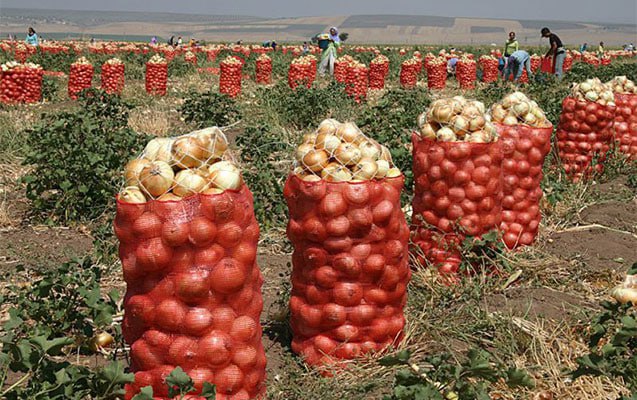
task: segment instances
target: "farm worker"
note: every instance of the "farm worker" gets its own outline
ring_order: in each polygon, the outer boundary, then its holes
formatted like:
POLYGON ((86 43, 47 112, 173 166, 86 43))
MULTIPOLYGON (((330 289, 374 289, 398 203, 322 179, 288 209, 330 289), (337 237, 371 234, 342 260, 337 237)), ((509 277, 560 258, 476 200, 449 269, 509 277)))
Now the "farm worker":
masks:
POLYGON ((329 35, 328 39, 329 43, 327 47, 323 51, 319 68, 319 74, 324 75, 329 65, 329 74, 333 76, 334 68, 334 63, 336 59, 337 55, 337 50, 340 45, 340 39, 338 35, 338 31, 336 27, 332 27, 329 31, 329 35))
POLYGON ((530 56, 528 52, 522 50, 518 50, 511 54, 508 58, 506 66, 504 70, 504 76, 505 80, 508 79, 511 74, 514 74, 514 81, 517 82, 522 75, 524 69, 526 68, 529 79, 532 75, 530 60, 530 56))
POLYGON ((504 57, 508 57, 511 56, 514 52, 519 50, 519 44, 516 38, 516 36, 515 32, 509 32, 509 39, 505 42, 504 53, 504 57))
POLYGON ((546 54, 545 53, 545 58, 553 57, 552 63, 554 72, 557 78, 561 80, 563 73, 563 65, 566 54, 565 49, 561 40, 558 36, 550 31, 548 27, 541 28, 541 33, 542 37, 549 38, 550 48, 546 54))
POLYGON ((304 55, 308 53, 309 51, 309 46, 306 40, 305 42, 304 40, 303 44, 303 48, 302 52, 304 55))
POLYGON ((151 39, 151 40, 150 44, 152 45, 156 45, 157 43, 157 39, 154 35, 151 39))
POLYGON ((178 47, 182 47, 183 41, 181 36, 179 36, 177 40, 177 45, 178 47))
POLYGON ((458 62, 458 57, 454 56, 448 60, 447 67, 447 72, 452 75, 455 75, 457 62, 458 62))
POLYGON ((603 41, 599 43, 598 52, 598 56, 601 57, 604 55, 604 43, 603 41))
POLYGON ((29 27, 25 42, 30 45, 34 46, 38 46, 38 38, 37 34, 33 28, 29 27))
POLYGON ((585 41, 580 47, 580 52, 582 53, 586 51, 588 47, 588 45, 585 41))
POLYGON ((272 39, 271 46, 274 52, 275 50, 276 52, 277 44, 274 40, 273 40, 272 39))

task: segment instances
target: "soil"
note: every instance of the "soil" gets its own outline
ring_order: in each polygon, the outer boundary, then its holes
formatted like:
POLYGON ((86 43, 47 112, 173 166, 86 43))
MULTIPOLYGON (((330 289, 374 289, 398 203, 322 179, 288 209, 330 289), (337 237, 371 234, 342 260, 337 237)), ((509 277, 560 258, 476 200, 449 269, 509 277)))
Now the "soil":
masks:
POLYGON ((624 198, 632 196, 636 194, 634 189, 628 186, 628 180, 626 176, 621 176, 607 182, 596 184, 591 187, 592 192, 597 195, 603 198, 611 197, 614 198, 624 198))
POLYGON ((580 213, 580 217, 582 222, 590 224, 598 224, 630 232, 637 232, 637 201, 633 201, 629 203, 612 201, 614 202, 601 203, 590 206, 580 213))
POLYGON ((547 245, 548 251, 568 261, 579 261, 588 269, 596 271, 609 270, 625 272, 633 262, 637 261, 637 239, 634 235, 601 228, 591 228, 587 229, 564 231, 553 234, 549 239, 547 245))
POLYGON ((531 288, 524 288, 523 287, 507 289, 504 293, 490 296, 485 299, 487 312, 501 312, 530 320, 535 320, 539 318, 557 321, 576 319, 583 311, 583 309, 592 307, 583 300, 571 294, 566 293, 543 287, 531 288))
POLYGON ((73 229, 57 227, 53 228, 40 226, 24 226, 16 228, 11 228, 0 231, 0 271, 10 270, 19 264, 28 267, 49 267, 69 260, 74 257, 80 257, 88 253, 92 248, 92 239, 87 235, 73 229))

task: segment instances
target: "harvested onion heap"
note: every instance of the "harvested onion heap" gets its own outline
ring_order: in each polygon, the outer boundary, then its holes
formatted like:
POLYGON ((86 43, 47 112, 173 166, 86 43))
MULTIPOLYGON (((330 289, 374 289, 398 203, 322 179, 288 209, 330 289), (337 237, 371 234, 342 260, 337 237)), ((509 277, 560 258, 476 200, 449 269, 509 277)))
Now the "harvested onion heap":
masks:
POLYGON ((238 65, 242 64, 241 60, 235 56, 229 55, 221 62, 224 64, 234 65, 238 65))
POLYGON ((7 71, 12 69, 21 65, 19 62, 11 60, 13 61, 4 62, 1 66, 1 70, 3 71, 7 71))
POLYGON ((371 64, 380 64, 387 63, 389 62, 389 58, 381 54, 378 54, 375 58, 371 60, 371 64))
POLYGON ((607 84, 611 89, 614 93, 625 94, 637 94, 637 88, 634 82, 625 76, 617 76, 607 83, 607 84))
POLYGON ((354 182, 400 176, 400 170, 394 166, 389 149, 364 135, 354 123, 350 122, 341 123, 333 119, 326 119, 320 123, 316 132, 304 135, 303 142, 297 148, 295 154, 296 165, 293 173, 306 181, 319 181, 323 179, 330 182, 354 182))
POLYGON ((272 59, 267 55, 268 54, 263 53, 257 58, 257 61, 267 61, 272 59))
POLYGON ((118 65, 122 64, 122 61, 118 58, 111 58, 105 62, 105 64, 118 65))
POLYGON ((87 58, 83 56, 79 57, 73 64, 80 65, 91 65, 91 64, 87 58))
POLYGON ((462 96, 436 100, 430 105, 429 109, 418 117, 418 125, 422 137, 438 141, 449 142, 458 142, 462 141, 480 143, 495 142, 498 138, 496 129, 485 113, 485 107, 482 102, 466 99, 462 96))
POLYGON ((490 60, 497 61, 498 59, 494 56, 491 54, 486 54, 481 56, 480 56, 479 60, 482 61, 490 60))
POLYGON ((625 304, 631 302, 633 306, 637 306, 637 275, 628 274, 626 277, 624 282, 616 287, 611 291, 611 295, 620 303, 625 304))
POLYGON ((148 143, 140 157, 129 162, 125 168, 125 186, 120 195, 120 200, 132 203, 142 203, 152 199, 163 201, 179 200, 197 193, 210 194, 222 193, 225 189, 238 190, 243 183, 240 171, 228 158, 228 142, 222 131, 215 126, 173 138, 155 138, 148 143))
POLYGON ((536 102, 531 100, 523 92, 515 92, 508 95, 500 102, 495 104, 491 109, 489 114, 492 122, 510 126, 512 125, 525 124, 534 127, 542 128, 551 126, 543 111, 536 102))
POLYGON ((166 60, 158 54, 154 54, 149 60, 148 63, 153 64, 165 64, 166 62, 166 60))
POLYGON ((610 87, 605 84, 598 78, 591 78, 581 83, 573 85, 572 92, 573 97, 579 100, 584 100, 596 102, 602 105, 615 105, 613 92, 610 87))
POLYGON ((317 60, 316 59, 313 55, 307 55, 299 57, 298 57, 292 60, 290 64, 307 65, 311 65, 313 61, 317 60))

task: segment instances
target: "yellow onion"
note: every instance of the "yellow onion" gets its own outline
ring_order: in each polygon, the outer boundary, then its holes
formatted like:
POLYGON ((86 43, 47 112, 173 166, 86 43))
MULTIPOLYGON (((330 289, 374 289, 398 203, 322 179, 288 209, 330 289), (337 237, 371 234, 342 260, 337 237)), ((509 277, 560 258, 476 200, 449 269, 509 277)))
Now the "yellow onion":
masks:
POLYGON ((502 122, 505 125, 510 125, 508 126, 517 125, 518 123, 517 117, 516 117, 513 115, 507 115, 502 122))
POLYGON ((622 285, 615 287, 611 292, 611 296, 616 299, 620 303, 625 304, 631 302, 633 306, 637 306, 637 289, 633 288, 626 287, 622 285))
POLYGON ((195 132, 195 136, 204 149, 203 156, 205 160, 211 159, 218 159, 222 157, 228 148, 228 142, 224 133, 218 127, 211 127, 213 128, 208 128, 195 132))
POLYGON ((396 167, 391 167, 387 172, 386 177, 389 178, 393 178, 401 176, 401 174, 400 170, 396 167))
POLYGON ((469 123, 468 129, 471 131, 475 131, 480 130, 485 126, 486 120, 484 116, 480 115, 478 115, 470 120, 469 123))
POLYGON ((325 180, 331 182, 346 182, 352 180, 352 174, 348 168, 337 163, 329 163, 321 172, 321 177, 325 180))
POLYGON ((447 127, 443 127, 437 131, 436 134, 437 140, 445 142, 456 141, 456 135, 453 130, 447 127))
POLYGON ((148 142, 143 152, 143 157, 151 161, 162 161, 170 164, 172 156, 171 155, 171 151, 172 145, 175 140, 172 138, 156 138, 148 142))
POLYGON ((200 193, 207 195, 214 195, 223 193, 224 190, 219 188, 209 188, 200 193))
POLYGON ((295 152, 295 158, 297 161, 301 161, 306 154, 314 149, 313 145, 309 143, 302 143, 302 144, 298 146, 295 152))
POLYGON ((361 151, 357 146, 350 143, 341 143, 337 148, 334 153, 334 158, 343 164, 349 166, 357 164, 361 158, 361 151))
POLYGON ((340 139, 345 142, 357 144, 363 139, 363 135, 355 124, 351 122, 345 122, 339 126, 336 132, 336 136, 340 139))
POLYGON ((392 164, 392 157, 390 152, 388 148, 382 145, 381 146, 381 152, 380 159, 383 160, 387 161, 390 164, 392 164))
POLYGON ((494 121, 497 122, 501 122, 506 117, 507 113, 501 104, 497 104, 495 105, 494 105, 491 111, 491 115, 494 121))
POLYGON ((462 136, 467 132, 469 125, 468 119, 461 115, 458 115, 451 118, 451 127, 458 136, 462 136))
POLYGON ((124 174, 126 185, 139 185, 139 175, 142 169, 150 163, 150 161, 143 158, 133 159, 125 166, 125 170, 124 174))
POLYGON ((433 120, 442 124, 450 123, 449 122, 453 114, 453 109, 448 104, 444 104, 437 107, 434 107, 432 111, 433 120))
POLYGON ((240 171, 234 165, 233 168, 225 169, 218 169, 211 171, 208 178, 209 182, 213 187, 218 188, 224 190, 237 190, 241 188, 243 182, 240 171))
POLYGON ((327 151, 331 155, 341 143, 341 141, 336 135, 328 134, 318 134, 315 145, 316 149, 323 150, 327 151))
POLYGON ((478 143, 488 143, 492 141, 492 138, 490 134, 484 131, 475 131, 477 132, 472 132, 467 138, 468 143, 469 142, 478 143))
POLYGON ((322 180, 322 178, 316 175, 310 174, 303 176, 302 179, 303 181, 312 182, 317 182, 322 180))
POLYGON ((319 134, 313 133, 306 133, 308 134, 304 134, 303 137, 302 143, 308 143, 314 145, 315 142, 318 135, 319 134))
POLYGON ((163 161, 152 161, 142 169, 139 175, 140 188, 146 193, 155 198, 160 196, 168 191, 172 187, 174 178, 174 173, 170 165, 163 161))
POLYGON ((528 102, 524 101, 518 103, 513 106, 513 110, 517 116, 525 115, 526 114, 530 111, 530 107, 528 102))
POLYGON ((335 134, 340 124, 339 122, 334 119, 324 119, 319 125, 316 131, 317 134, 335 134))
POLYGON ((178 196, 185 197, 193 195, 200 192, 205 188, 207 184, 205 179, 195 171, 189 169, 185 169, 180 171, 176 174, 174 179, 175 185, 173 189, 173 193, 178 196))
POLYGON ((304 156, 302 160, 303 165, 308 169, 313 172, 319 172, 328 165, 329 158, 328 154, 323 150, 319 150, 313 149, 304 156))
POLYGON ((375 143, 370 140, 366 140, 359 145, 359 149, 361 153, 361 157, 375 160, 379 158, 381 153, 381 149, 379 145, 375 143))
POLYGON ((205 163, 208 157, 207 156, 208 151, 198 139, 194 136, 184 136, 186 137, 181 137, 175 140, 172 147, 172 154, 174 163, 181 168, 195 168, 205 163))
POLYGON ((475 105, 467 105, 462 111, 462 115, 468 117, 469 119, 473 118, 482 114, 479 110, 475 105))
POLYGON ((388 161, 384 160, 379 160, 375 162, 377 166, 376 178, 384 178, 387 174, 390 168, 390 164, 388 161))
POLYGON ((121 191, 119 196, 119 200, 128 203, 134 203, 138 204, 146 202, 146 198, 139 188, 135 186, 127 186, 121 191))
POLYGON ((376 175, 378 170, 377 162, 371 159, 367 158, 362 158, 358 164, 354 167, 352 177, 353 179, 362 180, 370 180, 377 176, 376 175))
POLYGON ((436 133, 431 124, 427 123, 425 123, 422 127, 420 131, 422 137, 430 139, 435 139, 436 137, 436 133))

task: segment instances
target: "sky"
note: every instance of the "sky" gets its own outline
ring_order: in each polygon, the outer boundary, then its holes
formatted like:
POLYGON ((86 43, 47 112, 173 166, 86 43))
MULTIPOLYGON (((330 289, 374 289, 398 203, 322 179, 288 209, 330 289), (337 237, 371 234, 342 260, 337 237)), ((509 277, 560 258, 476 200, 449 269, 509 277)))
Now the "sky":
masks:
POLYGON ((355 0, 333 1, 261 0, 157 0, 147 1, 113 0, 0 0, 0 15, 3 7, 83 10, 131 11, 175 12, 218 15, 246 15, 272 17, 319 16, 362 14, 387 14, 430 15, 456 17, 510 18, 515 19, 581 21, 618 23, 637 25, 637 0, 443 0, 355 0))

